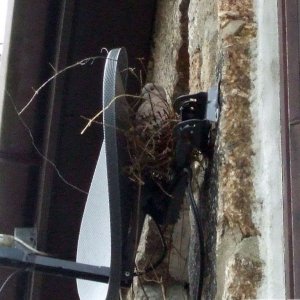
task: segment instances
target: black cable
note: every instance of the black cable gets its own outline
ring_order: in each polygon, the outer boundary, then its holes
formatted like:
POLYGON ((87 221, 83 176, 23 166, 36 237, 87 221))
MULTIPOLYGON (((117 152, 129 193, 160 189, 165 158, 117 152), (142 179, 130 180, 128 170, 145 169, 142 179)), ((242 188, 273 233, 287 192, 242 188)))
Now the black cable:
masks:
POLYGON ((150 264, 150 266, 146 267, 143 271, 139 272, 134 272, 134 276, 138 276, 143 275, 150 272, 154 270, 162 263, 166 256, 167 252, 167 246, 161 229, 157 222, 156 222, 154 218, 152 218, 153 221, 157 228, 161 241, 163 246, 163 250, 159 258, 154 264, 150 264))
POLYGON ((188 197, 187 197, 192 210, 197 229, 197 233, 199 242, 200 252, 200 268, 198 281, 197 288, 197 294, 196 292, 197 298, 194 299, 201 299, 202 292, 203 288, 204 270, 204 259, 205 255, 204 240, 203 228, 201 220, 201 215, 196 203, 193 193, 191 184, 192 180, 192 171, 189 167, 189 169, 184 169, 184 172, 187 174, 188 178, 188 185, 187 187, 188 197))
MULTIPOLYGON (((204 272, 204 260, 205 254, 204 239, 203 228, 201 220, 201 215, 196 203, 192 190, 192 184, 191 186, 192 178, 192 170, 187 168, 183 170, 187 177, 187 186, 188 200, 191 207, 194 218, 196 225, 199 244, 200 252, 200 268, 198 281, 197 288, 196 299, 201 299, 202 292, 203 288, 204 272)), ((155 220, 152 218, 157 228, 163 247, 163 251, 159 259, 155 263, 150 265, 143 271, 134 273, 134 276, 138 276, 143 275, 156 269, 163 261, 166 256, 167 252, 167 246, 165 241, 160 227, 155 220)))

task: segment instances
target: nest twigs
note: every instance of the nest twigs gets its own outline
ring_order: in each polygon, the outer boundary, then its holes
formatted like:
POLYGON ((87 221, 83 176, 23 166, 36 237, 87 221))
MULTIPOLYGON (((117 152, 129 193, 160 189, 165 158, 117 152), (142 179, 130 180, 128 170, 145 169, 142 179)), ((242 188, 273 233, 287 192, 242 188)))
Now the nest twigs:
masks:
POLYGON ((155 111, 155 107, 151 100, 151 109, 150 113, 142 115, 140 118, 132 118, 132 124, 126 135, 128 150, 131 162, 130 166, 127 168, 127 172, 130 179, 138 184, 144 184, 147 179, 153 180, 157 185, 167 196, 172 197, 164 188, 164 183, 169 181, 172 173, 172 163, 174 152, 174 148, 173 131, 174 127, 178 122, 178 117, 167 100, 163 99, 164 108, 159 112, 155 111))

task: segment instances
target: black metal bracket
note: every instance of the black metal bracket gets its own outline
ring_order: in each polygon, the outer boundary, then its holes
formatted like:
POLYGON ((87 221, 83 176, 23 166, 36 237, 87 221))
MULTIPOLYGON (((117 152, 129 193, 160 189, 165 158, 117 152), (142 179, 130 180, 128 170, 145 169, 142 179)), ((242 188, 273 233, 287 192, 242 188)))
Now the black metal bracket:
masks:
POLYGON ((110 274, 110 268, 101 266, 101 267, 79 263, 71 261, 59 259, 51 257, 39 255, 32 252, 16 248, 0 247, 0 262, 1 266, 23 269, 27 271, 36 271, 44 273, 52 274, 58 276, 62 276, 82 279, 108 283, 110 274))
POLYGON ((208 147, 210 140, 210 132, 212 124, 218 121, 219 115, 219 83, 209 89, 208 92, 202 92, 195 94, 179 96, 173 103, 174 110, 181 116, 181 121, 174 129, 174 137, 176 145, 175 152, 175 164, 177 169, 183 169, 190 161, 190 155, 195 148, 203 153, 205 153, 208 147))

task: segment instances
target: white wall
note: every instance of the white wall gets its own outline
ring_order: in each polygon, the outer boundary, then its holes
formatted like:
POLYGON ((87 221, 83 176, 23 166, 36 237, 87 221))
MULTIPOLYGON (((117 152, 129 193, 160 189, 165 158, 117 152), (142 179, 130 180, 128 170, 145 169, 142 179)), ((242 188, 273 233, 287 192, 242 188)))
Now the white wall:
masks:
POLYGON ((1 130, 3 103, 5 84, 7 69, 8 57, 9 51, 10 37, 12 21, 13 10, 14 4, 14 0, 0 0, 0 43, 4 43, 0 47, 0 56, 1 54, 0 63, 0 132, 1 130))
POLYGON ((7 7, 8 1, 6 0, 1 0, 0 5, 0 56, 1 56, 3 49, 4 38, 5 34, 5 30, 6 26, 5 27, 6 21, 7 7))
POLYGON ((258 298, 273 299, 285 299, 284 268, 283 209, 282 186, 281 130, 280 125, 280 100, 279 89, 280 85, 279 68, 278 22, 277 1, 273 0, 256 0, 256 7, 258 28, 257 49, 257 69, 253 71, 253 77, 256 93, 253 98, 252 109, 255 127, 253 140, 256 154, 254 159, 255 171, 255 184, 256 196, 258 200, 257 207, 256 221, 261 232, 260 245, 261 258, 265 261, 264 269, 264 273, 262 285, 258 293, 258 298))

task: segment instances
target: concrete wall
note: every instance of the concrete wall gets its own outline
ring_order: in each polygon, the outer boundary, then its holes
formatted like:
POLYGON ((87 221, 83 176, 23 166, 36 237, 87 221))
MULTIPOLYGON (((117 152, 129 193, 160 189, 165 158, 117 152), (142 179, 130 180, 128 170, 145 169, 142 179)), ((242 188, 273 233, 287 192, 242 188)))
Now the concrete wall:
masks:
POLYGON ((279 79, 279 57, 277 7, 276 1, 256 0, 255 5, 258 26, 257 35, 257 46, 256 69, 253 75, 254 79, 256 92, 253 96, 252 112, 255 125, 255 134, 253 139, 254 149, 256 154, 254 157, 255 181, 254 182, 257 200, 260 204, 259 209, 254 215, 257 224, 260 228, 261 234, 259 241, 260 254, 264 261, 263 278, 261 286, 258 292, 258 297, 263 298, 281 299, 285 297, 284 274, 283 221, 282 182, 282 175, 281 148, 280 141, 281 137, 280 118, 279 79))

